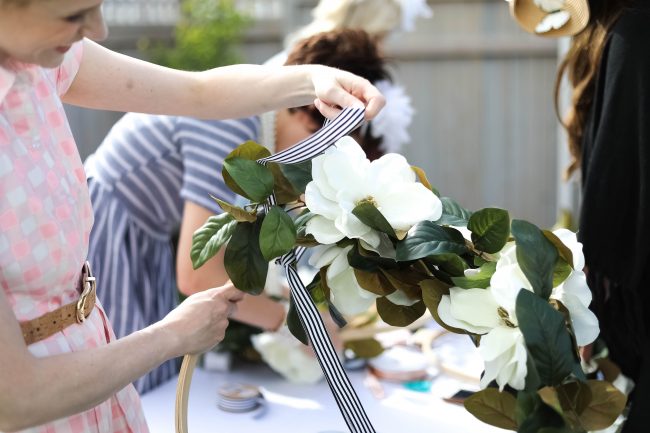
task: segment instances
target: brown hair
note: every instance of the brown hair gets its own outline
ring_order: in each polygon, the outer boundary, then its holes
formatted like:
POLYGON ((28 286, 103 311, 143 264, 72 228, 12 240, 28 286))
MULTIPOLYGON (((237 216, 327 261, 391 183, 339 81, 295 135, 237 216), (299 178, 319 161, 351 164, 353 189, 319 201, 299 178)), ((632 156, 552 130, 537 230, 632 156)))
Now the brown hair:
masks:
POLYGON ((580 33, 573 38, 570 49, 560 65, 557 76, 555 88, 555 102, 557 115, 568 134, 569 151, 572 159, 565 172, 565 179, 569 178, 579 167, 581 163, 582 146, 587 118, 591 110, 594 96, 596 77, 605 44, 611 28, 618 19, 625 6, 631 1, 628 0, 590 0, 591 17, 588 26, 580 33), (559 107, 559 96, 562 77, 566 74, 573 89, 570 108, 563 120, 559 107))
MULTIPOLYGON (((385 59, 380 55, 377 45, 376 40, 363 30, 355 29, 343 29, 318 34, 298 42, 291 51, 285 64, 289 65, 310 64, 320 64, 351 72, 374 83, 381 80, 390 80, 390 76, 386 68, 385 59)), ((369 159, 374 160, 383 154, 380 148, 382 139, 373 137, 371 131, 372 127, 370 123, 359 138, 360 143, 369 159)), ((323 125, 325 118, 313 105, 296 108, 291 111, 302 110, 308 113, 319 125, 323 125)))

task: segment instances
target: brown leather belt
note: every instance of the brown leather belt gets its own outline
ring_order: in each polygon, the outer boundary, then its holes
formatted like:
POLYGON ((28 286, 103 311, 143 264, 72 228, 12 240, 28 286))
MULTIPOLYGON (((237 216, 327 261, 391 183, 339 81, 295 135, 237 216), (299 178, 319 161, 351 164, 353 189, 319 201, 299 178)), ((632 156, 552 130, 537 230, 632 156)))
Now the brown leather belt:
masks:
POLYGON ((32 320, 20 323, 21 330, 26 344, 29 345, 42 340, 60 331, 73 324, 84 322, 94 308, 96 296, 96 282, 91 270, 89 263, 86 261, 83 266, 79 282, 79 287, 81 293, 79 299, 32 320))

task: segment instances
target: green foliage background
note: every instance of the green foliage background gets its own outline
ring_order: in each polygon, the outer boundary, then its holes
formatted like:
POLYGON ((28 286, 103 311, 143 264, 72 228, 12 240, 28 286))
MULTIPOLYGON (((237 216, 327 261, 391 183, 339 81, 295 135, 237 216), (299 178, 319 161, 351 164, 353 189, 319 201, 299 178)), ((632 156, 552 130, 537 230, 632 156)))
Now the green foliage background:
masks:
POLYGON ((177 69, 199 71, 242 62, 239 50, 239 45, 251 21, 248 17, 236 9, 234 0, 181 0, 181 18, 175 28, 173 45, 169 46, 159 42, 153 43, 148 39, 142 39, 139 43, 139 49, 146 54, 149 60, 157 64, 177 69))

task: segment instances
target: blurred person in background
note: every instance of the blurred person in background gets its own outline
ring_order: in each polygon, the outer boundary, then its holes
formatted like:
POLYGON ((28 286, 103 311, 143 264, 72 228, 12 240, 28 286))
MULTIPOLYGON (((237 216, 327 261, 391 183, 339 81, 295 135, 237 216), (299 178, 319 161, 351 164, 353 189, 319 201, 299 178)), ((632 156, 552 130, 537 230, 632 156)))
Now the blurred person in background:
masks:
MULTIPOLYGON (((635 385, 629 397, 630 411, 622 429, 623 433, 639 433, 647 431, 650 419, 650 273, 650 124, 650 0, 566 0, 560 4, 564 17, 554 26, 540 26, 540 20, 557 8, 559 4, 542 0, 513 0, 510 8, 523 28, 555 36, 573 35, 570 48, 559 69, 557 90, 565 73, 572 87, 571 103, 563 124, 568 132, 569 148, 573 160, 568 170, 568 175, 580 171, 583 192, 578 236, 583 244, 588 283, 593 293, 592 308, 599 319, 602 339, 606 345, 609 357, 635 385)), ((621 391, 630 392, 620 375, 621 391)), ((584 354, 589 358, 590 351, 588 347, 584 354)))
MULTIPOLYGON (((161 319, 177 305, 177 287, 183 295, 189 295, 228 282, 223 260, 223 251, 195 271, 190 258, 193 233, 210 217, 223 211, 210 195, 231 203, 236 202, 235 194, 226 187, 221 172, 224 159, 237 146, 247 141, 262 141, 277 152, 296 144, 321 128, 326 118, 313 105, 277 110, 273 123, 263 139, 259 116, 229 120, 207 120, 190 117, 159 116, 134 113, 127 114, 113 127, 97 150, 85 163, 95 222, 90 238, 89 260, 98 275, 98 294, 118 337, 128 335, 161 319), (176 233, 180 233, 177 246, 171 244, 176 233)), ((339 30, 315 35, 296 44, 285 61, 287 65, 321 64, 351 72, 374 83, 390 80, 385 62, 372 38, 361 30, 339 30)), ((267 297, 246 296, 234 318, 265 330, 276 330, 284 324, 285 307, 267 297)), ((171 360, 134 382, 142 394, 177 375, 177 360, 171 360)), ((371 135, 372 122, 356 135, 371 160, 383 155, 382 138, 371 135)))

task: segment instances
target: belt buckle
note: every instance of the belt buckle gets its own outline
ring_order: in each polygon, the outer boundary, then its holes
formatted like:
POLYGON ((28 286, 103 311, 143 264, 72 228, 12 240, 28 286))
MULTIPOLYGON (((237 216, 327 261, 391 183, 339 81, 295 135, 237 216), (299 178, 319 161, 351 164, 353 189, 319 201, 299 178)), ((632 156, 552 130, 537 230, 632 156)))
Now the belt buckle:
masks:
POLYGON ((84 312, 89 295, 90 296, 95 292, 96 288, 96 279, 92 274, 90 266, 87 260, 82 267, 82 283, 83 289, 78 301, 76 305, 76 317, 77 323, 83 323, 86 319, 85 312, 84 312))

